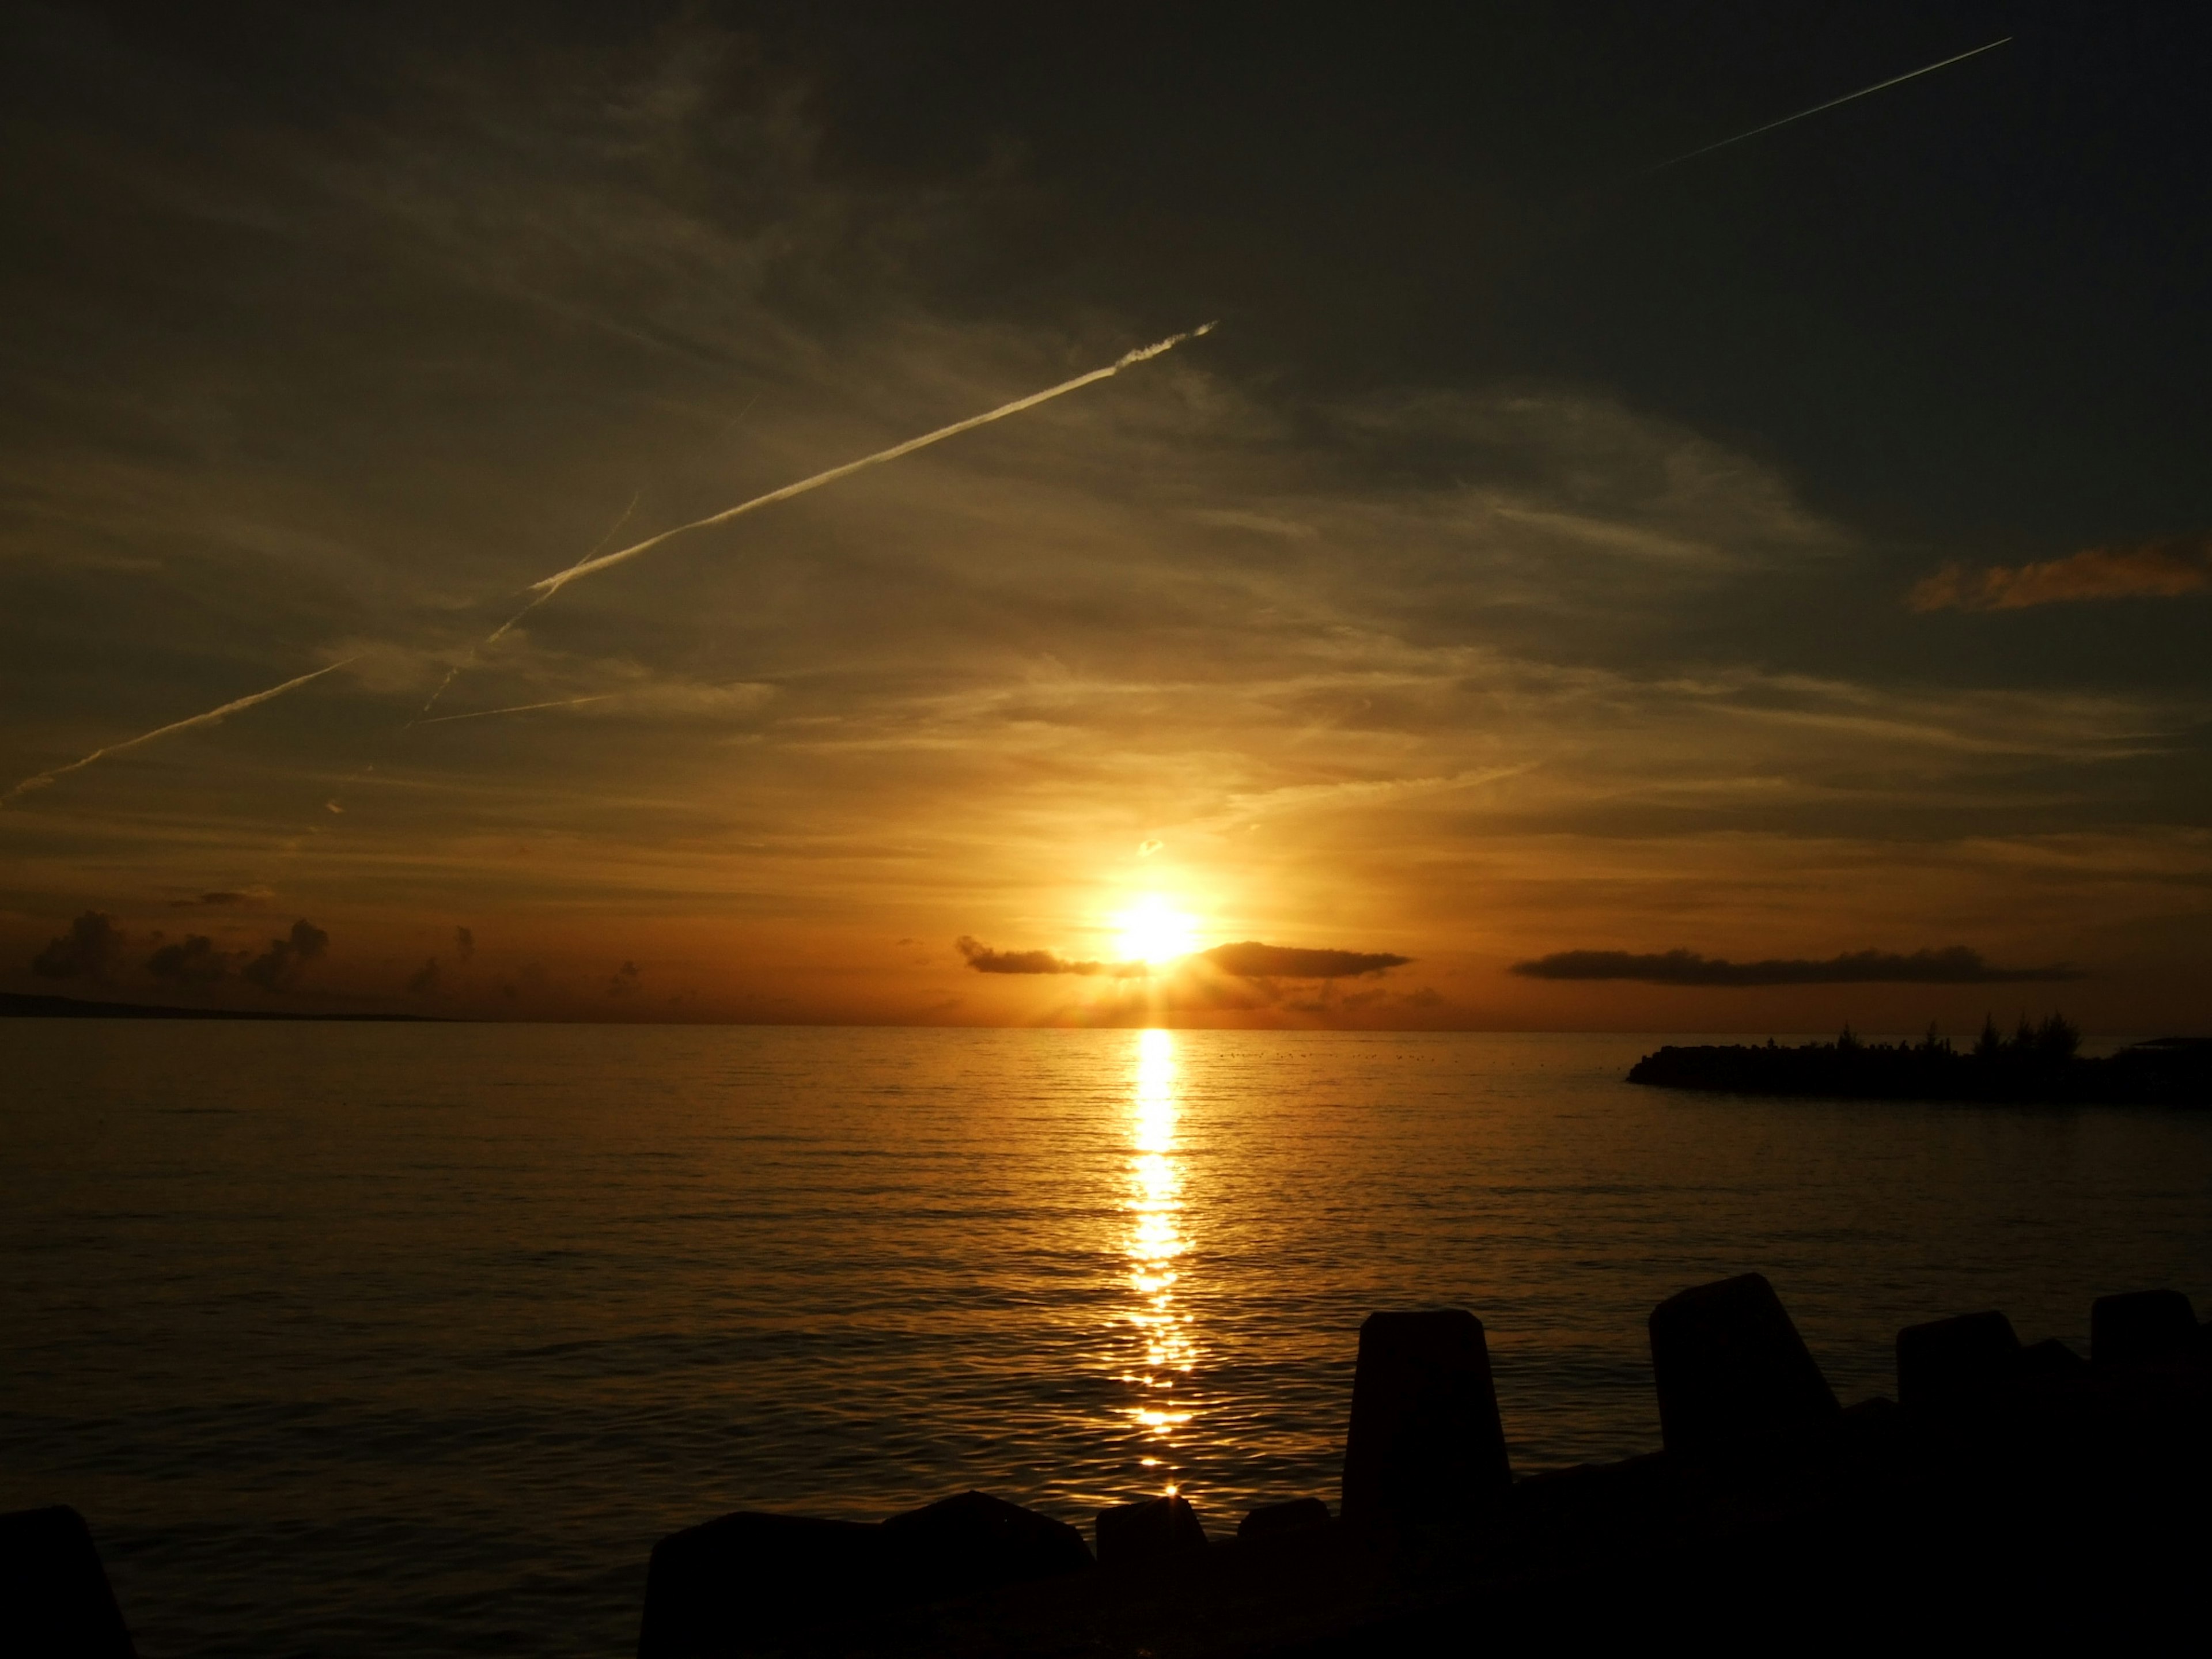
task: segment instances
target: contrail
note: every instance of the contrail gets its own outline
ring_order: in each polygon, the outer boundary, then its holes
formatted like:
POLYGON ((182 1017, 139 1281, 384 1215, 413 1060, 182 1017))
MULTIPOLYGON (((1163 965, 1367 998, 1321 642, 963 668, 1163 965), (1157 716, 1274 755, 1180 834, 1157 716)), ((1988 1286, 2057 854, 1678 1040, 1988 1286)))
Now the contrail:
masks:
POLYGON ((1884 81, 1859 90, 1676 156, 1639 170, 1631 177, 1644 177, 1856 100, 1961 62, 2008 43, 2014 37, 2007 36, 1952 57, 1884 81))
POLYGON ((541 709, 570 707, 601 701, 620 695, 617 693, 607 693, 465 713, 417 720, 415 725, 447 723, 541 709))
POLYGON ((570 582, 635 557, 676 537, 721 524, 753 511, 802 495, 860 471, 896 459, 967 431, 1023 411, 1117 374, 1121 369, 1162 355, 1180 343, 1211 332, 1217 323, 1210 322, 1126 354, 1114 363, 863 458, 842 465, 785 486, 715 514, 659 533, 629 547, 585 561, 532 585, 531 591, 542 595, 532 605, 551 596, 570 582))
MULTIPOLYGON (((428 720, 430 711, 457 678, 475 662, 479 653, 497 641, 552 594, 549 592, 532 599, 483 641, 472 648, 465 662, 453 666, 404 731, 422 723, 436 723, 428 720)), ((592 559, 618 532, 634 514, 643 491, 634 491, 632 501, 597 544, 577 562, 580 566, 592 559)))
POLYGON ((46 787, 65 775, 87 767, 103 757, 131 750, 177 732, 218 723, 231 714, 273 699, 358 659, 348 659, 226 704, 214 709, 95 750, 82 758, 19 782, 0 798, 0 806, 3 806, 19 796, 46 787))

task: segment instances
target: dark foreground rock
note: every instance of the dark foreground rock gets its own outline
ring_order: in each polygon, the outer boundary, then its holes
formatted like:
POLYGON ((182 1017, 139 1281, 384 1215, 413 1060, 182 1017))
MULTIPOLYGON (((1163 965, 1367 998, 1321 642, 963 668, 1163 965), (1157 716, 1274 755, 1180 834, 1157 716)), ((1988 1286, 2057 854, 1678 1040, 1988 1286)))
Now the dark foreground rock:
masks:
MULTIPOLYGON (((1751 1275, 1688 1291, 1654 1310, 1655 1358, 1676 1402, 1665 1450, 1621 1462, 1541 1474, 1438 1517, 1243 1528, 1236 1540, 1128 1556, 1102 1546, 1099 1567, 910 1607, 895 1621, 779 1625, 774 1639, 662 1651, 1176 1659, 1316 1659, 1619 1644, 1711 1648, 1865 1645, 2039 1650, 2062 1640, 2125 1651, 2200 1626, 2201 1565, 2212 1534, 2212 1366, 2200 1345, 2116 1348, 2087 1362, 2053 1342, 2022 1346, 2002 1314, 1970 1315, 1900 1333, 1904 1403, 1876 1399, 1840 1410, 1769 1285, 1751 1275), (1720 1401, 1753 1417, 1753 1431, 1719 1421, 1720 1401)), ((2181 1328, 2146 1300, 2157 1331, 2181 1328)))
POLYGON ((1344 1467, 1341 1513, 1352 1522, 1424 1524, 1462 1521, 1474 1516, 1510 1488, 1511 1479, 1482 1325, 1466 1310, 1371 1314, 1361 1327, 1344 1467))
POLYGON ((1662 1439, 1666 1450, 1693 1457, 1719 1457, 1773 1437, 1816 1433, 1829 1427, 1839 1410, 1838 1401, 1771 1286, 1762 1275, 1752 1273, 1686 1290, 1661 1304, 1650 1316, 1649 1332, 1662 1439))
POLYGON ((1313 1498, 1304 1498, 1256 1508, 1247 1514, 1238 1525, 1237 1538, 1243 1541, 1262 1540, 1316 1527, 1326 1527, 1333 1518, 1324 1501, 1313 1498))
POLYGON ((0 1651, 15 1659, 134 1659, 135 1650, 86 1523, 75 1509, 57 1506, 0 1515, 0 1651))
POLYGON ((841 1650, 902 1641, 913 1608, 1088 1570, 1091 1553, 1074 1527, 972 1490, 878 1524, 743 1511, 671 1535, 655 1547, 650 1562, 639 1650, 641 1659, 701 1659, 704 1656, 775 1650, 796 1642, 841 1650))
POLYGON ((1176 1494, 1100 1510, 1095 1524, 1098 1559, 1103 1566, 1119 1568, 1146 1565, 1173 1557, 1205 1550, 1209 1540, 1190 1501, 1176 1494))
POLYGON ((2091 1360, 2099 1364, 2153 1364, 2190 1358, 2203 1346, 2202 1337, 2190 1299, 2177 1291, 2164 1289, 2102 1297, 2093 1304, 2091 1360))
POLYGON ((1899 1332, 1895 1345, 1899 1404, 1910 1410, 1945 1411, 1972 1407, 1994 1388, 2011 1379, 2021 1369, 2024 1351, 2008 1319, 2000 1311, 1990 1310, 1914 1326, 1899 1332))

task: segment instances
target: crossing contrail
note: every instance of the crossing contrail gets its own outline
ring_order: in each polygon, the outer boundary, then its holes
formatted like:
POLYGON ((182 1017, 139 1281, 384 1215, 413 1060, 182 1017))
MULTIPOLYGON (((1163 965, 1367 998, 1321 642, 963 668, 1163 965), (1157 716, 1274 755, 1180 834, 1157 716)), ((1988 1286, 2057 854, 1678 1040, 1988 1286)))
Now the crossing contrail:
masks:
MULTIPOLYGON (((534 596, 476 647, 462 663, 453 665, 421 709, 403 731, 421 724, 436 723, 429 719, 430 712, 457 678, 475 662, 479 653, 500 639, 538 605, 552 596, 550 592, 534 596)), ((589 561, 623 527, 634 513, 643 491, 635 491, 630 503, 595 546, 578 562, 579 565, 589 561)))
POLYGON ((94 750, 80 759, 19 782, 0 797, 0 806, 4 806, 19 796, 47 787, 64 775, 88 766, 104 757, 139 747, 161 738, 196 727, 216 724, 231 714, 273 699, 358 659, 348 659, 234 701, 214 709, 94 750))
POLYGON ((413 723, 419 726, 472 720, 542 709, 570 707, 605 700, 621 694, 616 692, 505 707, 420 720, 413 723))
POLYGON ((665 531, 627 548, 588 559, 532 585, 531 591, 542 596, 532 605, 552 595, 574 580, 628 561, 678 536, 728 522, 745 514, 802 495, 860 471, 893 460, 969 430, 1025 410, 1117 374, 1121 369, 1162 355, 1180 343, 1210 332, 1217 325, 1211 322, 1126 354, 1114 363, 858 459, 791 483, 713 515, 665 531))
POLYGON ((1641 169, 1634 177, 1644 177, 1899 84, 1961 62, 2008 43, 2014 37, 2006 36, 1961 53, 1887 80, 1641 169))

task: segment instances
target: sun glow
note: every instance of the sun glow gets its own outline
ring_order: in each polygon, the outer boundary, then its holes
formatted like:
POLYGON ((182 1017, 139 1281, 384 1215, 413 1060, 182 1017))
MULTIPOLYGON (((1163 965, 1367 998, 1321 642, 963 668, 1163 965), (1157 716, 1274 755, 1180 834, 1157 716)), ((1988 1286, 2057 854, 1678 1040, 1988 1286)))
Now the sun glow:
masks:
POLYGON ((1157 965, 1191 953, 1198 948, 1196 924, 1190 916, 1173 908, 1165 899, 1155 895, 1141 898, 1114 919, 1119 935, 1119 951, 1122 959, 1157 965))

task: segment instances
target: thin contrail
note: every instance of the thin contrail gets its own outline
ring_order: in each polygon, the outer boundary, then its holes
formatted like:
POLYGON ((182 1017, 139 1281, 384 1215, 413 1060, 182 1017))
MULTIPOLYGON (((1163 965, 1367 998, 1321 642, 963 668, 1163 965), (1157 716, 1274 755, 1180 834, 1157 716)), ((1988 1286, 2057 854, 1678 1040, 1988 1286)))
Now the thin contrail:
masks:
POLYGON ((0 798, 1 807, 23 794, 48 786, 64 775, 88 766, 103 757, 135 749, 169 735, 196 727, 218 723, 228 715, 272 699, 359 659, 348 659, 234 701, 214 709, 95 750, 80 759, 19 782, 0 798))
POLYGON ((711 516, 670 529, 624 549, 581 562, 566 570, 532 584, 531 591, 548 599, 574 580, 629 560, 679 535, 723 524, 757 509, 799 495, 862 470, 890 461, 963 433, 1027 410, 1117 374, 1120 370, 1164 354, 1181 343, 1209 333, 1217 325, 1211 322, 1126 354, 1112 364, 895 446, 789 484, 711 516))
POLYGON ((605 700, 621 694, 607 693, 465 713, 417 720, 416 725, 440 724, 542 709, 569 707, 605 700))
MULTIPOLYGON (((550 595, 550 592, 532 599, 483 641, 472 648, 465 662, 453 666, 404 731, 422 723, 435 723, 428 720, 430 711, 457 678, 476 661, 480 652, 496 641, 550 595)), ((634 514, 643 491, 635 491, 629 504, 594 547, 578 562, 579 566, 589 561, 618 532, 634 514)))
POLYGON ((1969 51, 1881 82, 1859 90, 1676 156, 1639 170, 1631 177, 1644 177, 1894 86, 1964 61, 2009 42, 2014 37, 2006 36, 1969 51))

